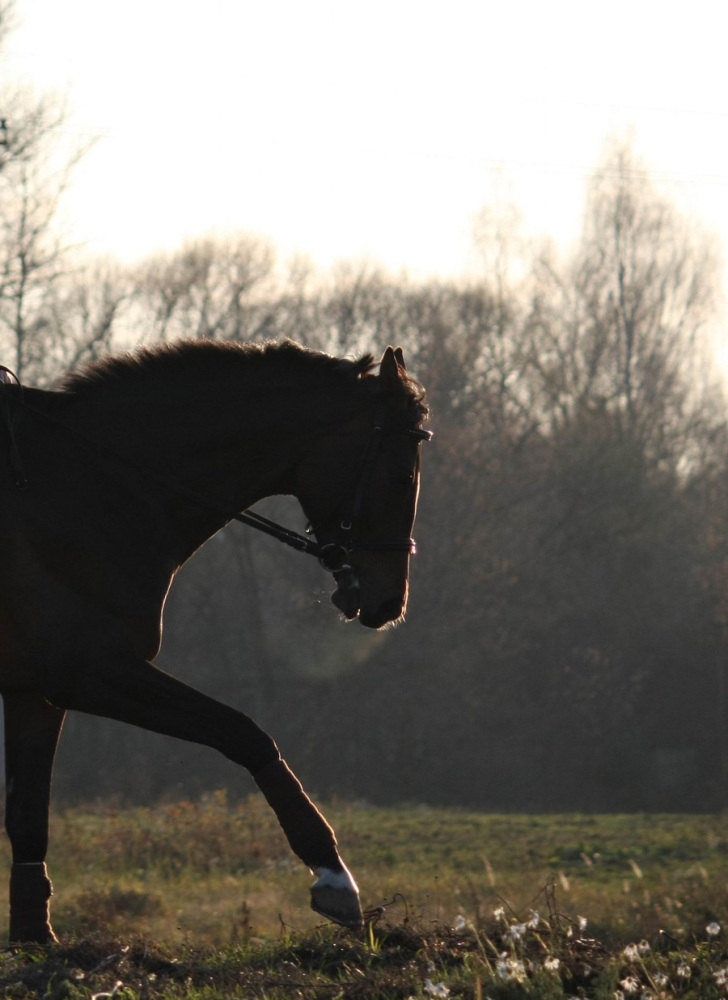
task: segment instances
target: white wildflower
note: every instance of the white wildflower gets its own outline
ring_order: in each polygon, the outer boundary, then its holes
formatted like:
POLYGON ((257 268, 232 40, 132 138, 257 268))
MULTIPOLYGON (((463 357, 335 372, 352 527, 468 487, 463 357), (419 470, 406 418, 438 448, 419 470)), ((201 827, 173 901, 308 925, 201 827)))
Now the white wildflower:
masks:
POLYGON ((669 978, 667 974, 663 973, 656 973, 653 977, 654 984, 659 988, 667 986, 669 982, 669 978))
POLYGON ((543 965, 545 970, 550 971, 557 971, 560 967, 560 959, 557 957, 548 956, 544 961, 543 965))
POLYGON ((507 931, 504 936, 508 940, 515 942, 520 941, 524 936, 527 930, 527 924, 523 923, 513 923, 507 931))
POLYGON ((493 911, 493 915, 496 920, 505 920, 505 910, 503 906, 499 906, 493 911))
POLYGON ((458 914, 455 919, 454 926, 454 931, 462 931, 468 927, 468 923, 466 919, 462 914, 458 914))
POLYGON ((577 918, 579 930, 582 932, 586 929, 588 922, 587 918, 582 916, 578 916, 577 918))
POLYGON ((531 910, 531 916, 527 923, 528 928, 535 930, 539 925, 540 921, 540 914, 536 911, 531 910))
POLYGON ((713 973, 717 986, 728 986, 728 967, 723 968, 718 970, 713 973))
POLYGON ((690 978, 692 973, 689 965, 682 961, 677 967, 676 972, 677 976, 681 978, 686 979, 690 978))
POLYGON ((526 977, 526 971, 524 963, 520 960, 514 958, 508 957, 506 953, 502 953, 496 964, 496 973, 502 979, 523 982, 526 977))
POLYGON ((645 938, 638 943, 637 948, 640 955, 643 956, 647 954, 651 951, 651 947, 649 942, 645 938))
POLYGON ((640 986, 639 980, 633 976, 629 976, 620 981, 620 985, 626 994, 631 994, 636 993, 640 986))
POLYGON ((638 946, 634 944, 629 944, 624 948, 622 953, 624 958, 628 961, 635 961, 639 959, 640 952, 638 946))
POLYGON ((720 933, 721 929, 719 922, 713 921, 706 926, 706 932, 709 936, 714 937, 720 933))
POLYGON ((435 984, 430 979, 426 979, 424 985, 424 992, 428 994, 429 996, 439 998, 447 998, 450 993, 450 989, 442 982, 435 984))
POLYGON ((526 977, 526 970, 523 961, 516 959, 510 959, 510 968, 511 978, 519 982, 523 982, 526 977))

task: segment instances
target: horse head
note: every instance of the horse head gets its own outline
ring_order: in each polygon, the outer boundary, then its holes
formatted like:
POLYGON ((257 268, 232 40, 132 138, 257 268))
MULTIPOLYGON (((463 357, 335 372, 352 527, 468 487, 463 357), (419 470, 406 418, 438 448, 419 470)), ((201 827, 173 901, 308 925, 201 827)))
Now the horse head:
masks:
POLYGON ((348 621, 358 617, 363 626, 378 629, 402 618, 407 607, 409 560, 416 550, 412 533, 418 500, 420 473, 419 445, 432 435, 420 427, 427 414, 422 387, 407 375, 402 350, 388 347, 381 359, 378 375, 364 374, 360 381, 362 405, 352 406, 337 430, 318 451, 314 464, 319 485, 317 499, 301 499, 322 550, 322 563, 333 575, 337 585, 331 600, 348 621), (322 495, 321 484, 327 484, 322 495))

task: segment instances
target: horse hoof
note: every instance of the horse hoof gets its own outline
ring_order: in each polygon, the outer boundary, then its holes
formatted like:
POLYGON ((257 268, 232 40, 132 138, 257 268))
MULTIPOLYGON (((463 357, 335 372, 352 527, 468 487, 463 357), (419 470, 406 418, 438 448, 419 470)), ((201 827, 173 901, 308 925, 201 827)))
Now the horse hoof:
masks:
POLYGON ((25 929, 11 929, 9 935, 9 947, 20 946, 30 944, 48 945, 59 944, 58 939, 50 925, 45 926, 25 929))
POLYGON ((335 923, 352 928, 361 928, 363 924, 363 917, 359 899, 358 887, 347 869, 342 866, 342 871, 335 871, 324 867, 316 869, 318 879, 311 888, 311 909, 335 923))

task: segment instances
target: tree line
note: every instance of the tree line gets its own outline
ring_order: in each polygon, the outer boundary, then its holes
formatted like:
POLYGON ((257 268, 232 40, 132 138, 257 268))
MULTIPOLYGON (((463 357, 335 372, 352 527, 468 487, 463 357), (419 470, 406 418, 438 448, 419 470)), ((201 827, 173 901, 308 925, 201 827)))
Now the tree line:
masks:
MULTIPOLYGON (((272 732, 308 786, 322 794, 384 802, 421 801, 503 809, 710 809, 724 807, 728 797, 727 688, 728 431, 721 380, 710 353, 721 318, 719 249, 659 191, 627 145, 614 143, 595 170, 585 205, 583 232, 574 247, 522 246, 508 220, 484 212, 478 234, 484 269, 479 280, 407 282, 366 266, 344 265, 323 276, 300 258, 281 273, 272 246, 246 235, 196 241, 128 268, 107 260, 83 260, 61 240, 54 221, 77 149, 57 168, 56 106, 19 96, 0 155, 0 358, 28 384, 53 385, 64 371, 112 351, 182 337, 245 341, 287 338, 341 355, 402 345, 408 365, 427 387, 435 436, 425 451, 410 611, 405 625, 376 635, 338 621, 328 599, 330 581, 319 567, 236 524, 223 530, 184 568, 168 604, 161 666, 250 714, 272 732)), ((141 801, 224 786, 233 794, 251 789, 243 776, 214 754, 102 720, 71 718, 59 756, 56 790, 64 799, 110 795, 141 801)), ((294 524, 303 518, 290 498, 273 498, 266 509, 294 524)))

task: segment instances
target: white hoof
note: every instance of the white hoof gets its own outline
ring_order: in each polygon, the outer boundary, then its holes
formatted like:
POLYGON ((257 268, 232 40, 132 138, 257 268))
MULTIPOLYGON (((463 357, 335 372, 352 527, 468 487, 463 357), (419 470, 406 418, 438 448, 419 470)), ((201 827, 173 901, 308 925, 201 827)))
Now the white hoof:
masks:
POLYGON ((317 880, 311 888, 311 905, 312 909, 333 922, 349 927, 358 928, 363 925, 363 917, 359 900, 359 891, 355 881, 343 864, 340 871, 322 867, 316 869, 317 880))

